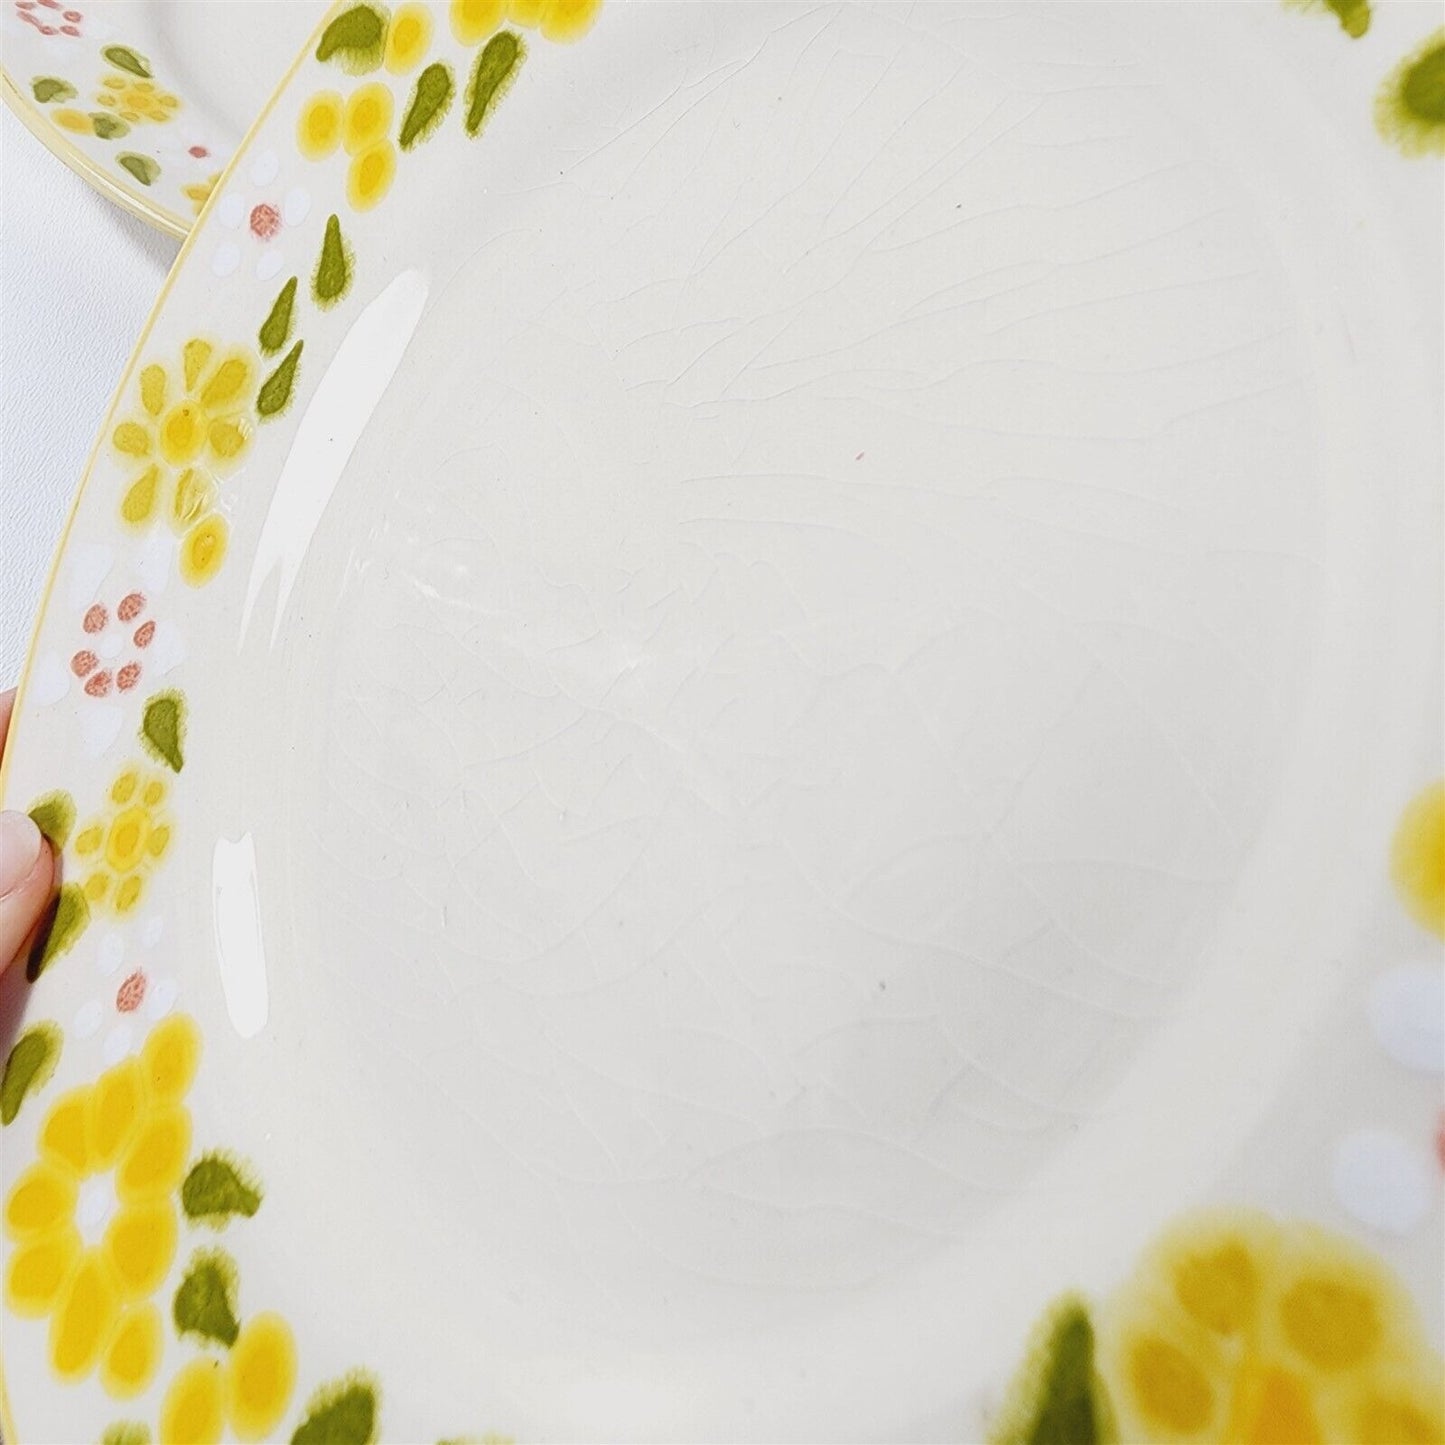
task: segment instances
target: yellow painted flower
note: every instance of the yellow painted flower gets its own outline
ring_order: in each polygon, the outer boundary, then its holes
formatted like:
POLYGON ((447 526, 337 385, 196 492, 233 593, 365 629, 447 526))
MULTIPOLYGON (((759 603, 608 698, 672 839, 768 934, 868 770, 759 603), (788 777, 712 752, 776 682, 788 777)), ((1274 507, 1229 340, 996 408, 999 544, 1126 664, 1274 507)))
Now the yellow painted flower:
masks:
POLYGON ((192 1360, 178 1372, 167 1391, 161 1408, 159 1434, 160 1445, 219 1445, 225 1426, 225 1368, 221 1360, 206 1355, 192 1360))
POLYGON ((385 44, 385 66, 392 74, 403 74, 418 64, 430 45, 432 25, 429 10, 422 4, 408 3, 399 6, 393 15, 387 33, 385 44))
MULTIPOLYGON (((347 195, 352 208, 364 212, 383 200, 395 177, 397 151, 389 135, 396 108, 392 91, 386 83, 374 80, 360 86, 346 99, 334 91, 319 91, 306 102, 298 119, 297 140, 301 152, 312 160, 323 160, 341 147, 352 157, 347 174, 347 195)), ((430 20, 422 6, 403 6, 388 33, 388 63, 394 69, 404 68, 420 58, 430 40, 430 20)))
POLYGON ((152 80, 112 74, 103 79, 96 103, 113 111, 123 120, 130 123, 169 121, 180 107, 180 101, 176 96, 161 89, 152 80))
POLYGON ((450 8, 450 21, 453 34, 459 42, 468 47, 474 46, 492 34, 501 24, 507 13, 507 0, 452 0, 450 8))
POLYGON ((1146 1441, 1156 1445, 1441 1445, 1445 1440, 1445 1363, 1431 1350, 1413 1302, 1380 1261, 1352 1242, 1305 1223, 1282 1224, 1258 1213, 1220 1212, 1185 1219, 1151 1249, 1128 1282, 1096 1312, 1077 1296, 1060 1300, 1041 1324, 989 1438, 993 1445, 1031 1445, 1039 1440, 1146 1441))
POLYGON ((94 130, 90 117, 83 112, 72 108, 63 108, 51 112, 51 118, 56 125, 73 132, 90 134, 94 130))
POLYGON ((163 1353, 163 1318, 155 1304, 147 1303, 122 1309, 109 1345, 101 1361, 101 1383, 108 1393, 116 1398, 128 1399, 142 1392, 154 1376, 156 1365, 163 1353))
POLYGON ((1397 827, 1392 846, 1391 869, 1394 880, 1411 914, 1423 925, 1441 936, 1445 936, 1445 782, 1439 782, 1423 790, 1407 807, 1397 827))
POLYGON ((134 528, 148 527, 162 516, 182 539, 182 577, 197 586, 215 574, 224 558, 226 526, 215 510, 218 479, 236 466, 246 450, 250 434, 249 411, 254 399, 258 367, 254 356, 241 348, 221 351, 208 341, 196 337, 184 344, 180 366, 170 370, 158 362, 145 366, 140 373, 138 406, 113 429, 110 442, 118 455, 137 469, 121 498, 121 518, 134 528))
POLYGON ((229 541, 229 526, 219 513, 213 512, 205 516, 188 531, 182 540, 179 562, 179 570, 183 580, 194 586, 202 585, 218 572, 224 560, 229 541))
MULTIPOLYGON (((526 28, 539 28, 548 40, 563 42, 577 39, 589 29, 601 7, 601 0, 504 0, 507 17, 513 23, 526 28)), ((455 20, 456 8, 466 0, 458 0, 453 9, 453 29, 463 38, 455 20)))
POLYGON ((1301 1445, 1314 1441, 1358 1442, 1385 1429, 1397 1445, 1445 1441, 1445 1368, 1426 1343, 1413 1303, 1386 1269, 1368 1253, 1341 1237, 1305 1224, 1279 1225, 1264 1215, 1228 1214, 1189 1221, 1169 1233, 1144 1260, 1135 1275, 1099 1315, 1100 1367, 1123 1440, 1228 1442, 1232 1445, 1301 1445))
POLYGON ((39 1128, 38 1160, 17 1177, 5 1201, 4 1228, 14 1244, 4 1284, 6 1304, 16 1316, 49 1320, 49 1359, 60 1380, 74 1383, 99 1370, 101 1384, 111 1394, 124 1399, 147 1389, 160 1363, 163 1339, 160 1315, 151 1298, 164 1283, 177 1248, 178 1218, 174 1196, 190 1149, 191 1123, 184 1101, 199 1061, 201 1033, 189 1018, 174 1015, 155 1026, 138 1056, 123 1060, 90 1085, 76 1088, 56 1100, 39 1128))
POLYGON ((297 126, 297 144, 302 154, 312 161, 322 160, 334 152, 340 144, 345 107, 344 99, 338 91, 325 90, 313 94, 302 107, 297 126))
POLYGON ((290 1403, 297 1376, 297 1353, 290 1325, 275 1313, 263 1313, 251 1318, 241 1329, 225 1360, 206 1355, 190 1361, 172 1379, 162 1402, 158 1435, 162 1445, 213 1445, 221 1440, 227 1423, 238 1440, 252 1442, 273 1436, 290 1403))
POLYGON ((589 29, 601 7, 601 0, 545 0, 540 19, 540 29, 547 39, 556 42, 565 42, 577 39, 589 29))
POLYGON ((164 807, 167 789, 162 778, 134 766, 121 772, 112 783, 106 811, 88 822, 76 835, 74 847, 83 867, 88 870, 81 885, 90 907, 104 907, 121 916, 131 913, 141 900, 148 875, 163 858, 171 841, 172 825, 164 807))
POLYGON ((348 154, 356 156, 386 137, 393 116, 394 104, 391 89, 383 82, 370 82, 359 87, 346 102, 342 123, 341 140, 348 154))
POLYGON ((396 168, 396 151, 391 141, 383 138, 355 157, 348 172, 347 187, 348 199, 354 210, 363 211, 372 208, 382 200, 393 182, 396 168))
POLYGON ((272 1435, 289 1405, 297 1374, 297 1354, 292 1331, 280 1314, 262 1313, 244 1323, 229 1356, 225 1385, 225 1410, 235 1436, 244 1441, 257 1441, 272 1435))

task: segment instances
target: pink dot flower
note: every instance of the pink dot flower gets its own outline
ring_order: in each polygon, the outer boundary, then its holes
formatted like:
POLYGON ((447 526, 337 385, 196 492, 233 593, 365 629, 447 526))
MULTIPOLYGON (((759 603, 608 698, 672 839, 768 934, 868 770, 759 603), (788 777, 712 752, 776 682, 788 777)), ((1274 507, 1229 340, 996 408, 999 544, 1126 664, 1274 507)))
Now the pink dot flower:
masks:
POLYGON ((84 15, 79 9, 65 7, 60 0, 14 0, 14 10, 19 19, 33 27, 45 36, 64 36, 72 38, 81 38, 83 34, 84 15))

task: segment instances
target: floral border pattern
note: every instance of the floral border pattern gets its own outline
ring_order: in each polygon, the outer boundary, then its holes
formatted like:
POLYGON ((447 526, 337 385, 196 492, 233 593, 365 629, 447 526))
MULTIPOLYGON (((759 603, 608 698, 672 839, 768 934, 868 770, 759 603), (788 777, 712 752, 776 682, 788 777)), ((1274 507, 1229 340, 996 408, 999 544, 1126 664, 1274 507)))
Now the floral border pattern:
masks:
MULTIPOLYGON (((991 1435, 991 1445, 1105 1445, 1122 1440, 1175 1440, 1240 1445, 1335 1441, 1356 1445, 1441 1445, 1445 1440, 1445 1361, 1430 1347, 1410 1294, 1377 1257, 1351 1240, 1302 1221, 1278 1222, 1261 1213, 1212 1211, 1176 1222, 1141 1261, 1133 1277, 1097 1309, 1075 1295, 1060 1300, 1040 1323, 991 1435)), ((1434 1141, 1408 1142, 1379 1130, 1343 1140, 1333 1170, 1338 1202, 1363 1225, 1399 1234, 1421 1223, 1445 1165, 1445 1119, 1441 1116, 1434 1141)), ((1377 976, 1370 1004, 1372 1031, 1395 1063, 1411 1071, 1441 1071, 1439 1024, 1445 999, 1439 966, 1401 964, 1377 976)), ((1425 788, 1404 808, 1391 843, 1389 867, 1403 909, 1424 929, 1445 940, 1445 786, 1445 779, 1425 788)))
MULTIPOLYGON (((156 80, 149 58, 130 46, 113 42, 98 47, 99 82, 76 83, 75 52, 109 36, 105 21, 59 0, 4 0, 6 20, 39 40, 56 63, 18 78, 38 116, 118 174, 117 183, 142 195, 153 192, 167 219, 182 233, 205 205, 227 156, 208 135, 184 134, 179 144, 148 144, 144 134, 163 124, 169 132, 188 130, 183 100, 156 80)), ((1427 36, 1378 83, 1373 119, 1380 136, 1407 156, 1445 154, 1445 28, 1427 36)), ((358 59, 372 53, 396 74, 424 52, 430 35, 425 6, 403 6, 383 41, 352 34, 336 51, 358 59)), ((513 23, 539 27, 548 39, 566 39, 586 28, 591 11, 589 0, 535 0, 510 6, 513 23)), ((1343 35, 1358 41, 1371 32, 1374 0, 1283 0, 1290 8, 1332 16, 1343 35)), ((418 95, 421 102, 396 140, 406 150, 453 100, 452 85, 430 72, 418 95)), ((363 205, 389 187, 394 153, 379 147, 356 171, 358 186, 354 199, 363 205)), ((458 9, 458 31, 482 35, 498 25, 509 0, 474 0, 458 9)), ((345 96, 331 91, 315 116, 318 139, 338 136, 345 96)), ((380 95, 370 91, 357 106, 352 125, 366 112, 376 124, 381 118, 366 105, 380 95)), ((487 106, 486 87, 467 96, 469 106, 478 93, 483 117, 487 106)))
MULTIPOLYGON (((109 786, 95 799, 57 790, 32 799, 29 810, 61 858, 63 881, 51 919, 25 965, 30 985, 86 952, 106 984, 68 1022, 36 1020, 12 1043, 0 1082, 3 1126, 33 1132, 34 1148, 4 1197, 4 1304, 17 1329, 44 1329, 51 1372, 61 1387, 95 1379, 118 1406, 159 1390, 156 1418, 116 1420, 103 1435, 112 1444, 271 1438, 289 1416, 294 1445, 369 1445, 381 1432, 382 1387, 364 1367, 313 1387, 297 1409, 302 1367, 295 1332, 279 1313, 245 1302, 236 1258, 203 1236, 243 1226, 264 1209, 260 1172, 216 1141, 195 1142, 187 1096, 205 1045, 194 1018, 175 1010, 182 988, 149 965, 167 921, 166 875, 179 825, 173 802, 190 760, 185 670, 184 607, 167 587, 206 588, 227 564, 233 488, 268 426, 306 393, 306 342, 349 297, 362 262, 349 234, 355 217, 384 203, 407 159, 451 118, 475 140, 524 67, 527 29, 552 42, 574 39, 590 28, 600 0, 456 0, 451 6, 350 4, 333 11, 314 48, 318 72, 336 77, 307 100, 289 153, 252 152, 232 174, 218 203, 210 270, 221 282, 234 274, 269 294, 249 336, 190 335, 176 349, 143 356, 106 432, 103 464, 113 480, 117 544, 67 555, 76 626, 59 654, 37 656, 26 702, 76 709, 89 756, 109 762, 109 786), (54 1080, 66 1050, 98 1038, 103 1070, 56 1094, 54 1080), (344 167, 342 210, 313 209, 316 168, 344 167), (433 44, 443 23, 469 60, 455 70, 433 44), (167 1336, 189 1352, 168 1379, 160 1372, 167 1336)), ((181 104, 154 85, 146 57, 112 44, 104 58, 125 80, 106 86, 97 119, 75 111, 100 138, 119 140, 141 124, 166 124, 181 104)), ((63 108, 74 87, 54 76, 35 92, 39 104, 63 108)))

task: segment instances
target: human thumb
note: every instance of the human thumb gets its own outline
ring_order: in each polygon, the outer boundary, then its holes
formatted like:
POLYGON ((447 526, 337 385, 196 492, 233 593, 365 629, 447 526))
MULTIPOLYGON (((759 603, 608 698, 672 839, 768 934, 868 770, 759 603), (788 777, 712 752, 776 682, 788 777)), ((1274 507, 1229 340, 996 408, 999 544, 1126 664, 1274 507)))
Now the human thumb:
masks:
POLYGON ((33 820, 22 812, 0 811, 0 972, 15 960, 44 915, 54 883, 54 862, 51 850, 33 820))

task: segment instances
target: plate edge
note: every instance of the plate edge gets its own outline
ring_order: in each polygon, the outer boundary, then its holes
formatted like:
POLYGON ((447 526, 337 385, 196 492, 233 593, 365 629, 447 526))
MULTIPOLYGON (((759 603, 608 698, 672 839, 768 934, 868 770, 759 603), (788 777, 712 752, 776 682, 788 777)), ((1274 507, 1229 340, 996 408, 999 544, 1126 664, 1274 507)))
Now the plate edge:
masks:
MULTIPOLYGON (((0 65, 0 93, 13 112, 42 143, 76 173, 122 207, 181 240, 181 246, 139 330, 104 413, 69 504, 35 613, 17 681, 10 736, 0 762, 0 807, 4 806, 9 776, 16 750, 13 744, 22 719, 42 627, 52 602, 60 567, 101 450, 129 382, 139 366, 145 346, 175 286, 181 270, 233 170, 309 56, 331 17, 348 0, 333 0, 278 79, 225 164, 204 206, 189 229, 171 230, 176 223, 160 208, 143 208, 141 200, 91 162, 89 158, 61 138, 33 110, 4 67, 0 65)), ((19 1442, 3 1349, 0 1345, 0 1445, 19 1442)))

